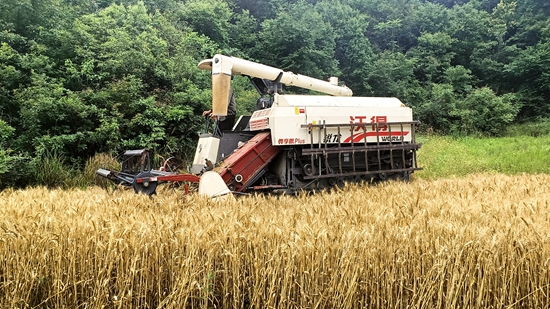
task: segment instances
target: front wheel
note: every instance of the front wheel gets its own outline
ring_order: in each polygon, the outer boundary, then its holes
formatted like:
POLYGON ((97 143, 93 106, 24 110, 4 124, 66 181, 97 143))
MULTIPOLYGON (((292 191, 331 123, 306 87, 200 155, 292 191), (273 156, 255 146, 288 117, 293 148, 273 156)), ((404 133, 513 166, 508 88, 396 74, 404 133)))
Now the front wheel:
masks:
POLYGON ((132 185, 134 189, 135 193, 141 193, 146 194, 150 196, 156 194, 156 188, 159 182, 155 181, 150 181, 151 178, 155 176, 152 173, 148 172, 139 172, 141 173, 137 174, 132 185))

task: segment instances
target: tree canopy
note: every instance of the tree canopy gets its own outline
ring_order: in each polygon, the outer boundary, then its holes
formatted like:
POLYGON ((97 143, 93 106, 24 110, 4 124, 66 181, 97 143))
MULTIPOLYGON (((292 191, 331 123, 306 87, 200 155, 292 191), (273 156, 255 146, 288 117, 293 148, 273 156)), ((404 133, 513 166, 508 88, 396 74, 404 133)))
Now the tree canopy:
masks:
MULTIPOLYGON (((320 79, 336 75, 359 96, 395 96, 410 105, 425 128, 446 134, 478 134, 499 135, 508 124, 550 117, 550 3, 545 0, 159 0, 42 0, 3 0, 0 4, 0 187, 32 183, 28 176, 29 166, 51 153, 64 157, 71 166, 81 168, 86 159, 99 152, 118 153, 127 148, 149 148, 168 156, 183 156, 195 147, 196 133, 203 124, 199 115, 210 103, 210 82, 208 74, 197 68, 197 62, 218 53, 245 58, 320 79)), ((252 112, 256 97, 255 90, 242 79, 235 79, 239 114, 252 112)))

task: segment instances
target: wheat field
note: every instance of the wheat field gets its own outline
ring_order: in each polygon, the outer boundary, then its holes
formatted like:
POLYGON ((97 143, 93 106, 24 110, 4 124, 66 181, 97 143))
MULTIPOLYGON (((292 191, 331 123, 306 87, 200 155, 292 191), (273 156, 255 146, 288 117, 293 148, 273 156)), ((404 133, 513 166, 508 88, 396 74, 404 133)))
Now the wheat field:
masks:
POLYGON ((353 185, 337 191, 295 196, 247 196, 225 201, 212 201, 193 194, 185 196, 180 191, 164 188, 154 199, 124 191, 95 188, 84 190, 50 190, 42 188, 2 191, 0 197, 0 308, 550 308, 550 290, 550 175, 517 175, 481 174, 461 178, 434 180, 415 179, 410 183, 391 182, 378 185, 353 185))

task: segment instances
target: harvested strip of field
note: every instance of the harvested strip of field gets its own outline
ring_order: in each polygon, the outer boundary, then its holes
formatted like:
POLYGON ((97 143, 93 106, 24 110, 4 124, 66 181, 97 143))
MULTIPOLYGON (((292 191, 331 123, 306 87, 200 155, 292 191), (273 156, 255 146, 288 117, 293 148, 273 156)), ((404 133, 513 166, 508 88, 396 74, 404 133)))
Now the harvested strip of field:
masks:
POLYGON ((165 190, 153 200, 128 192, 109 192, 99 189, 62 191, 37 188, 21 191, 7 190, 0 194, 0 308, 13 308, 317 308, 548 308, 550 304, 550 205, 550 175, 473 175, 466 178, 429 181, 418 179, 410 183, 389 183, 373 186, 351 186, 339 191, 294 197, 248 197, 224 201, 212 201, 196 196, 187 197, 165 190))

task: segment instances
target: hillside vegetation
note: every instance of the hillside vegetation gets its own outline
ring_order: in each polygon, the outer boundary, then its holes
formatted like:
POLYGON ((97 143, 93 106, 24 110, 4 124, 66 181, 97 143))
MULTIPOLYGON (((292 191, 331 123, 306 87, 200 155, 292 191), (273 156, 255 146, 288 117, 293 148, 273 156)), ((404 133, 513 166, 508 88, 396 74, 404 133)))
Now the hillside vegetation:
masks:
MULTIPOLYGON (((49 184, 36 177, 43 161, 53 156, 62 158, 65 169, 83 170, 86 161, 98 153, 120 153, 124 150, 147 148, 163 156, 185 158, 194 147, 202 122, 200 114, 210 106, 211 84, 209 73, 197 69, 198 62, 219 53, 244 58, 324 80, 336 75, 359 96, 395 96, 410 105, 426 131, 457 135, 480 134, 498 137, 510 123, 531 121, 550 116, 549 92, 550 50, 550 3, 545 0, 338 0, 116 0, 3 0, 0 4, 0 188, 49 184)), ((245 77, 234 79, 239 114, 247 114, 254 110, 258 96, 245 77)), ((304 93, 301 89, 285 88, 285 93, 304 93)))

